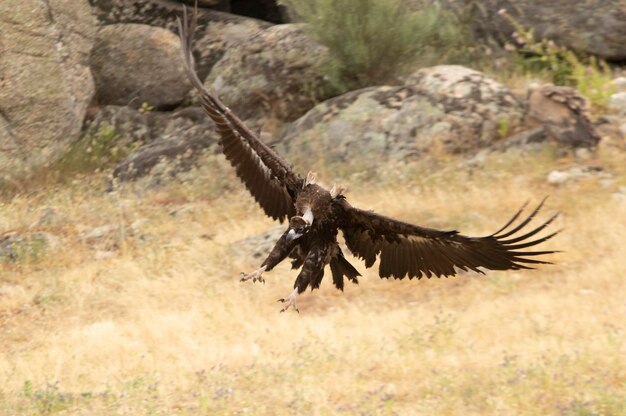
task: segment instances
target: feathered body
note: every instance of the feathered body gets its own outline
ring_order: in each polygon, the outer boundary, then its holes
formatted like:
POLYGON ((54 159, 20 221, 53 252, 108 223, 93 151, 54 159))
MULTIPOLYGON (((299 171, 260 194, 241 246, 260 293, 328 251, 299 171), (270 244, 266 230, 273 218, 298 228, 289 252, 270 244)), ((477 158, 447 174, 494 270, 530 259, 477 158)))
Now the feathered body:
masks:
POLYGON ((483 274, 482 268, 495 270, 528 269, 535 264, 548 263, 536 258, 554 251, 535 251, 527 249, 553 237, 556 233, 535 237, 553 221, 556 215, 530 231, 523 231, 540 209, 543 202, 525 218, 521 219, 522 209, 500 230, 486 237, 468 237, 453 231, 443 231, 418 226, 352 207, 340 190, 334 188, 329 191, 316 184, 312 174, 303 179, 276 153, 266 145, 225 106, 204 87, 194 71, 190 46, 195 24, 195 15, 190 29, 185 11, 184 21, 179 23, 183 53, 188 76, 199 93, 202 106, 213 120, 220 135, 224 155, 235 169, 238 176, 267 215, 282 222, 288 219, 289 225, 259 269, 243 277, 242 280, 263 281, 261 274, 272 269, 287 257, 291 257, 293 267, 301 269, 294 283, 294 291, 282 301, 296 308, 296 295, 309 288, 318 288, 324 275, 325 266, 330 265, 334 286, 343 291, 345 278, 357 284, 360 274, 345 258, 337 240, 339 231, 343 234, 348 249, 369 268, 380 258, 379 275, 383 278, 410 278, 453 276, 460 270, 472 270, 483 274))

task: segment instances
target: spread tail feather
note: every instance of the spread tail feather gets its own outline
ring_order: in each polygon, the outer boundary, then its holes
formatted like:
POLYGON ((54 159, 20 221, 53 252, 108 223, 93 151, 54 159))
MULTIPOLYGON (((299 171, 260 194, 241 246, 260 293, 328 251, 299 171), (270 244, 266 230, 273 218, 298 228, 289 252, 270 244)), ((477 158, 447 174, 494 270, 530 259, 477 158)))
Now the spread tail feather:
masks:
POLYGON ((344 283, 344 276, 354 283, 358 285, 358 277, 362 275, 347 261, 341 252, 336 256, 332 258, 330 262, 330 266, 332 274, 334 284, 336 288, 343 291, 344 283))

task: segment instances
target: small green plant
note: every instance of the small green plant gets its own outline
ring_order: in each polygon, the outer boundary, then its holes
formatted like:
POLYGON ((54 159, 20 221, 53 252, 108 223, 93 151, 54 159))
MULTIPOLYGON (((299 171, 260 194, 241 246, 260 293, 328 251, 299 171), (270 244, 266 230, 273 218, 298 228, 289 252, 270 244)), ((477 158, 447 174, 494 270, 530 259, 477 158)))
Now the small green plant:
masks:
POLYGON ((544 39, 537 40, 533 30, 525 27, 505 10, 499 12, 514 28, 513 38, 515 42, 513 49, 516 54, 516 64, 526 73, 533 73, 546 74, 555 85, 566 85, 575 87, 585 96, 589 99, 595 108, 606 109, 611 96, 615 91, 612 81, 612 75, 611 70, 605 62, 593 56, 586 56, 578 54, 550 40, 544 39))
POLYGON ((429 64, 439 61, 446 55, 458 54, 467 44, 468 37, 457 19, 436 5, 427 5, 415 10, 415 6, 409 7, 403 0, 282 0, 291 7, 308 23, 309 31, 322 44, 328 47, 331 59, 326 73, 339 90, 345 91, 351 89, 380 84, 397 79, 414 66, 429 64))
POLYGON ((592 56, 588 58, 588 65, 583 65, 572 52, 571 56, 576 60, 572 62, 572 74, 571 79, 578 90, 589 99, 592 104, 596 109, 607 110, 611 95, 616 92, 615 85, 611 82, 613 77, 611 70, 605 62, 592 56))
POLYGON ((508 136, 511 130, 511 121, 505 118, 500 118, 502 119, 498 119, 497 123, 498 127, 497 131, 499 139, 500 138, 504 138, 508 136))
POLYGON ((122 142, 121 137, 113 127, 106 123, 103 123, 96 126, 91 126, 83 137, 72 145, 65 155, 56 162, 52 169, 62 174, 94 171, 111 165, 119 161, 129 154, 134 147, 121 145, 122 142))
POLYGON ((148 113, 154 111, 155 107, 150 105, 148 102, 143 102, 140 107, 139 110, 141 113, 148 113))
POLYGON ((26 380, 23 385, 22 394, 26 399, 30 400, 36 413, 40 415, 46 415, 61 412, 71 407, 74 401, 71 394, 59 392, 58 383, 48 383, 45 389, 35 389, 31 380, 26 380))

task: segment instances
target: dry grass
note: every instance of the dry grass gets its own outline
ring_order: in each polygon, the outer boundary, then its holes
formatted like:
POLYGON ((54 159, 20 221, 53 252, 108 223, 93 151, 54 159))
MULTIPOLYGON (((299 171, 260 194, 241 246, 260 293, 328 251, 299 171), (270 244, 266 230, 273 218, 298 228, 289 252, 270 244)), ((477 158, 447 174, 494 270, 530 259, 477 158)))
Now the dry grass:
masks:
POLYGON ((565 251, 553 258, 559 264, 530 272, 492 272, 483 277, 467 276, 441 280, 385 281, 369 269, 358 286, 349 285, 342 295, 326 279, 321 290, 301 296, 300 313, 279 314, 276 299, 289 293, 295 274, 285 263, 267 275, 267 285, 239 284, 237 274, 259 263, 233 253, 228 244, 271 227, 229 172, 220 165, 198 173, 198 179, 156 190, 127 190, 112 194, 102 193, 101 178, 87 178, 62 187, 39 189, 0 204, 0 230, 25 230, 37 219, 43 207, 51 207, 66 217, 39 229, 59 236, 59 246, 36 259, 0 265, 0 412, 6 414, 184 414, 449 415, 516 414, 616 415, 626 413, 626 201, 611 195, 626 182, 625 153, 601 152, 596 161, 613 173, 613 182, 603 184, 592 178, 554 188, 545 184, 545 174, 554 167, 575 163, 569 159, 555 160, 550 151, 534 155, 501 155, 488 158, 482 171, 447 168, 426 177, 416 168, 386 175, 385 184, 371 190, 354 180, 348 197, 354 204, 428 226, 455 227, 468 234, 483 234, 496 229, 526 200, 551 194, 547 211, 560 210, 563 214, 557 225, 565 231, 548 246, 565 251), (95 243, 80 239, 81 233, 107 223, 117 228, 95 243), (221 199, 218 190, 229 190, 221 199))

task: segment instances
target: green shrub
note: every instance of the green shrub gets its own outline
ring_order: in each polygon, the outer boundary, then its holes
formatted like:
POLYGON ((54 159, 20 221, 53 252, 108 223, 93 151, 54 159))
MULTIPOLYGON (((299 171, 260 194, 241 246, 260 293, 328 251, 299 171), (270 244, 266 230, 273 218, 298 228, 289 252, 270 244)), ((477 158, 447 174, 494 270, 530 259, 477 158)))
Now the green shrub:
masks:
POLYGON ((106 123, 89 127, 85 135, 71 146, 64 156, 54 163, 52 170, 63 174, 70 173, 81 173, 94 171, 111 166, 125 157, 130 153, 137 144, 125 144, 120 135, 113 127, 106 123))
POLYGON ((327 69, 327 74, 336 87, 342 91, 394 81, 414 66, 428 65, 441 61, 442 57, 456 55, 465 48, 468 37, 455 17, 443 11, 436 5, 423 6, 415 10, 416 6, 409 7, 403 0, 283 0, 284 3, 292 7, 308 24, 310 32, 320 43, 328 47, 332 59, 327 69))

